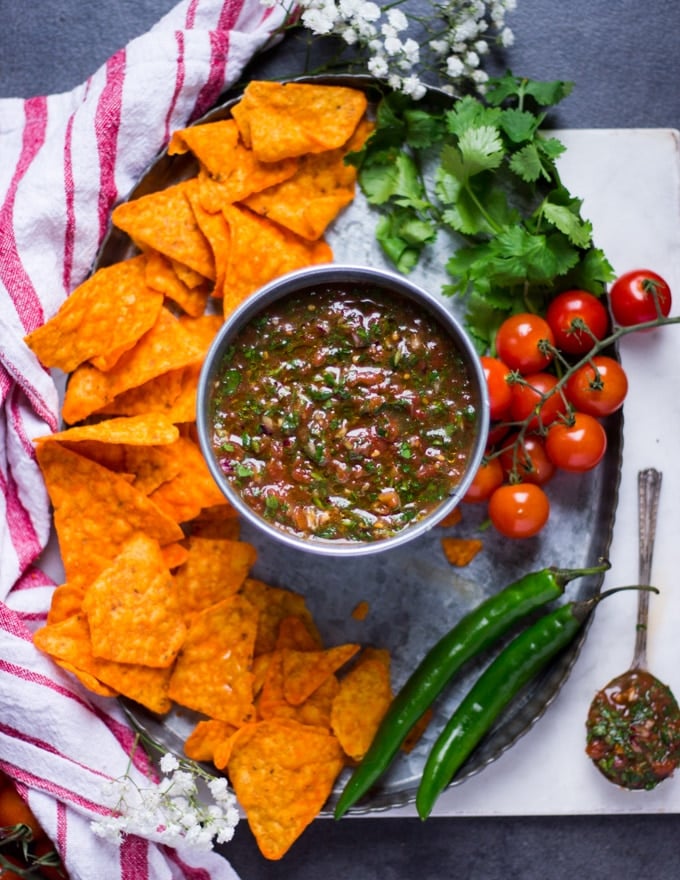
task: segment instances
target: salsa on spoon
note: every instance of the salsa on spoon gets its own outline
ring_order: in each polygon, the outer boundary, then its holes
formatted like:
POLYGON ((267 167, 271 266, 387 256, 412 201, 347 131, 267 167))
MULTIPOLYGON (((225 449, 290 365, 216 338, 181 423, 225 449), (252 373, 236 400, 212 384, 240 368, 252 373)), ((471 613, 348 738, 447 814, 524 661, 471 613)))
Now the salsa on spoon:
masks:
MULTIPOLYGON (((586 752, 606 778, 623 788, 635 790, 649 790, 671 775, 680 761, 680 710, 670 688, 648 672, 646 652, 649 591, 643 589, 639 594, 634 654, 630 669, 610 682, 596 694, 591 704, 586 722, 587 738, 586 752)), ((654 469, 645 469, 638 474, 639 509, 639 580, 643 586, 650 583, 658 504, 662 475, 654 469)))

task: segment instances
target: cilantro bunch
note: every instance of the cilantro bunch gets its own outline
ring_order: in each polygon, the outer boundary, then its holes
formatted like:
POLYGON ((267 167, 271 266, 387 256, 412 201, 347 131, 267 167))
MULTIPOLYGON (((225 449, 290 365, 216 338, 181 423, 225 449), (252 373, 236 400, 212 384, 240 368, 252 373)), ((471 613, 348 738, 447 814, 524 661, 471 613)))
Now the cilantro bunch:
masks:
POLYGON ((492 349, 496 329, 507 315, 521 311, 544 312, 549 301, 561 290, 578 287, 599 295, 615 274, 602 251, 593 245, 591 223, 581 215, 582 201, 571 194, 561 181, 555 162, 565 149, 558 139, 545 135, 541 129, 549 109, 570 93, 571 83, 534 81, 507 74, 491 81, 484 97, 465 96, 454 102, 425 105, 397 92, 383 96, 378 105, 375 130, 362 149, 347 159, 358 168, 359 184, 369 203, 381 211, 375 232, 380 245, 397 270, 405 274, 412 270, 426 247, 434 242, 441 228, 453 234, 454 247, 445 267, 452 281, 444 286, 442 294, 465 298, 465 325, 480 352, 492 349))

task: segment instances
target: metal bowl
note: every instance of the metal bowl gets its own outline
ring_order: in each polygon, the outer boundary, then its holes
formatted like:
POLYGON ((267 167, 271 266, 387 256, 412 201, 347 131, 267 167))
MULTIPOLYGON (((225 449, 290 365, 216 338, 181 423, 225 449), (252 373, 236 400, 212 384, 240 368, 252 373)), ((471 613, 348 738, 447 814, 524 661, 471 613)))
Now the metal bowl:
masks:
POLYGON ((392 272, 354 265, 328 264, 319 265, 289 273, 271 282, 252 295, 227 318, 211 347, 204 362, 198 386, 197 405, 197 424, 200 446, 213 477, 227 498, 246 520, 274 539, 312 553, 344 557, 366 555, 384 551, 411 540, 424 533, 445 516, 461 501, 483 457, 488 432, 489 408, 485 377, 479 358, 464 330, 445 306, 426 291, 407 279, 392 272), (426 311, 447 331, 467 370, 476 412, 475 433, 463 476, 453 492, 426 516, 415 520, 394 534, 379 540, 327 540, 302 536, 289 531, 262 517, 247 504, 222 469, 213 450, 211 439, 212 433, 211 399, 223 358, 241 330, 261 312, 283 297, 327 284, 368 284, 385 292, 399 295, 426 311))

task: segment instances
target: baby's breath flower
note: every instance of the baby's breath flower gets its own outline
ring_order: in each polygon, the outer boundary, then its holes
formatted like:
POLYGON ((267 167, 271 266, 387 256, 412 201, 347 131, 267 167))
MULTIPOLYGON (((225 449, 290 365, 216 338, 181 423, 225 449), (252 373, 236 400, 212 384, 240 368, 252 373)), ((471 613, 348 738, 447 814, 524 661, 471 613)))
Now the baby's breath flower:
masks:
POLYGON ((92 823, 92 829, 95 834, 119 845, 127 834, 134 834, 172 846, 184 845, 204 849, 212 848, 213 842, 223 843, 231 839, 239 819, 235 797, 228 787, 226 779, 212 777, 193 762, 164 752, 159 762, 162 777, 157 783, 149 779, 141 783, 133 779, 130 767, 121 779, 107 781, 104 787, 103 801, 111 810, 111 814, 92 823), (200 779, 205 783, 205 790, 199 794, 198 785, 200 779))

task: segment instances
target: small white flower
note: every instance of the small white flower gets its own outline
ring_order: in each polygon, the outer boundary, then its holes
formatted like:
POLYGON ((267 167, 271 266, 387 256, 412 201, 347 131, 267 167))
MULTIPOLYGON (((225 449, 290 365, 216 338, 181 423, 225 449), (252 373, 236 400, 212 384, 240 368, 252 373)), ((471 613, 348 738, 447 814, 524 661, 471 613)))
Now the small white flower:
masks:
POLYGON ((379 55, 369 59, 367 64, 369 72, 376 78, 381 78, 386 76, 388 72, 388 66, 385 59, 379 55))
POLYGON ((437 55, 444 55, 448 52, 449 48, 449 43, 445 40, 432 40, 429 44, 429 48, 437 55))
POLYGON ((505 27, 500 35, 500 42, 502 46, 506 48, 511 47, 514 43, 514 34, 509 27, 505 27))
POLYGON ((479 57, 476 52, 471 51, 466 53, 464 60, 465 65, 472 69, 478 68, 480 61, 479 57))
POLYGON ((489 47, 488 43, 484 40, 477 40, 474 45, 474 50, 481 56, 487 54, 489 51, 489 47))
POLYGON ((355 29, 351 27, 347 27, 342 31, 340 35, 344 41, 348 45, 354 45, 359 41, 359 37, 355 29))
POLYGON ((455 55, 450 55, 446 62, 446 67, 447 73, 450 77, 455 78, 460 77, 464 72, 464 67, 463 63, 459 57, 455 55))
POLYGON ((403 31, 408 29, 408 19, 401 9, 393 8, 387 11, 387 18, 390 25, 397 31, 403 31))
POLYGON ((398 54, 402 51, 402 45, 401 40, 397 37, 387 37, 384 41, 384 50, 388 56, 394 56, 398 54))
POLYGON ((162 757, 160 761, 160 769, 163 774, 168 775, 179 769, 179 762, 176 756, 172 753, 166 752, 162 757))
POLYGON ((427 90, 425 85, 421 82, 417 76, 414 75, 406 78, 402 81, 402 91, 411 97, 415 100, 419 100, 423 98, 427 90))

